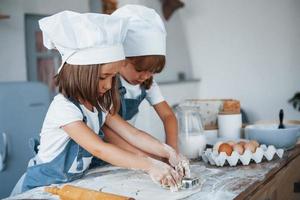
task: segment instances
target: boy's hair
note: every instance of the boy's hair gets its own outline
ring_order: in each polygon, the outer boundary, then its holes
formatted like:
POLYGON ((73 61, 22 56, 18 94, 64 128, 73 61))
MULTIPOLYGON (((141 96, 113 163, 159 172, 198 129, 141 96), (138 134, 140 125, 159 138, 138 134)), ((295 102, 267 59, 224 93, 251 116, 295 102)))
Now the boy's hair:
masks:
POLYGON ((56 86, 58 86, 59 92, 63 94, 66 98, 70 98, 78 101, 81 99, 87 101, 99 111, 109 112, 115 114, 119 109, 120 104, 119 101, 119 95, 117 81, 116 77, 113 78, 112 84, 112 88, 106 92, 103 96, 99 96, 99 88, 100 72, 101 66, 100 64, 92 65, 73 65, 65 63, 60 72, 54 77, 56 86))
MULTIPOLYGON (((144 71, 148 71, 154 73, 160 73, 163 69, 165 65, 166 60, 164 55, 149 55, 145 56, 141 56, 131 57, 127 57, 127 58, 131 64, 132 64, 135 66, 135 70, 139 72, 144 71)), ((143 86, 147 89, 149 89, 151 86, 153 82, 153 78, 151 75, 151 77, 143 82, 142 85, 143 86)))

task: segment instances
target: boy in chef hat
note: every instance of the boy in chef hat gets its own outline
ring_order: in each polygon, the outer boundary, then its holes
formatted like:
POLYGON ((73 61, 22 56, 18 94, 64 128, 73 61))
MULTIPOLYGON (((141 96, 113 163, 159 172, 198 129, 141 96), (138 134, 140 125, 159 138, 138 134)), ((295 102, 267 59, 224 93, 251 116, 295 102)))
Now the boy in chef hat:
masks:
MULTIPOLYGON (((121 97, 121 108, 119 112, 121 117, 133 124, 136 118, 138 112, 138 108, 141 102, 145 99, 151 104, 163 122, 166 135, 166 143, 177 151, 177 143, 178 127, 175 115, 166 101, 165 101, 157 84, 153 79, 153 75, 162 71, 165 65, 166 45, 166 31, 163 22, 158 14, 152 9, 138 5, 127 5, 116 10, 112 15, 123 18, 128 18, 128 30, 123 44, 126 58, 126 64, 120 67, 120 73, 119 82, 120 84, 119 89, 121 97)), ((108 127, 104 127, 103 129, 106 134, 107 141, 122 147, 130 151, 141 154, 148 154, 139 149, 135 148, 108 127)))
POLYGON ((131 126, 121 118, 116 118, 114 114, 118 109, 119 102, 116 75, 125 58, 122 44, 127 29, 126 25, 127 21, 113 16, 92 13, 82 14, 69 11, 64 11, 38 21, 43 34, 44 44, 48 49, 56 49, 60 52, 63 61, 55 80, 60 92, 54 98, 47 112, 40 135, 40 143, 36 156, 30 160, 27 171, 19 181, 12 194, 22 192, 37 187, 68 182, 82 177, 89 167, 93 156, 112 164, 123 167, 143 170, 149 174, 154 181, 171 186, 175 190, 182 177, 174 168, 179 165, 180 157, 173 149, 167 149, 162 143, 145 133, 131 126), (100 128, 104 124, 115 132, 128 140, 131 144, 139 147, 144 144, 147 148, 143 149, 149 153, 169 159, 173 166, 167 164, 149 157, 134 154, 115 145, 107 143, 102 140, 104 135, 100 128), (135 140, 129 139, 135 136, 135 140))

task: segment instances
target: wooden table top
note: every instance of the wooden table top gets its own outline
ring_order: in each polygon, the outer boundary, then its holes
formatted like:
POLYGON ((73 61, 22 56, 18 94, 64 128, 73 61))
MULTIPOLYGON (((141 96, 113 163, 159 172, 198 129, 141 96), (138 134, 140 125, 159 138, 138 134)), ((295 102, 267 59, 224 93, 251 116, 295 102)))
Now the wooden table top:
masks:
MULTIPOLYGON (((282 159, 278 158, 270 162, 264 161, 259 164, 252 163, 248 166, 224 167, 215 167, 199 161, 191 163, 191 171, 193 176, 201 176, 200 186, 187 190, 183 190, 179 192, 171 192, 165 189, 164 189, 152 182, 148 175, 140 171, 129 170, 117 167, 107 166, 95 169, 90 171, 82 179, 71 182, 70 184, 91 189, 132 197, 136 199, 186 199, 190 200, 213 199, 234 199, 238 200, 245 199, 257 192, 261 187, 273 177, 285 166, 296 157, 300 155, 300 145, 297 145, 295 148, 289 151, 285 152, 282 159)), ((31 199, 29 198, 50 199, 58 199, 57 196, 53 196, 48 194, 43 191, 43 187, 39 187, 17 196, 18 198, 31 199)))

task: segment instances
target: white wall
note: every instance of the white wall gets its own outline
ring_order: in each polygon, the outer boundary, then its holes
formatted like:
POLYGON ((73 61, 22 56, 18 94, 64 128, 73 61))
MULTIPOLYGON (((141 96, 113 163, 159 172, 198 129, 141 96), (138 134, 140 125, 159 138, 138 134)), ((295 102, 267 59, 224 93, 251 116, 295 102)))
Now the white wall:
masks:
MULTIPOLYGON (((195 94, 200 94, 200 98, 235 98, 241 100, 242 105, 249 115, 251 121, 276 118, 279 108, 285 109, 287 117, 291 119, 300 119, 300 112, 295 111, 287 101, 296 91, 300 91, 300 0, 256 0, 248 1, 232 0, 222 1, 200 0, 187 0, 184 8, 177 11, 166 24, 168 33, 168 60, 166 71, 158 77, 162 80, 166 80, 169 72, 174 77, 182 65, 196 78, 201 78, 200 88, 194 90, 195 94)), ((66 9, 84 12, 88 11, 88 0, 0 0, 0 12, 11 15, 9 20, 0 20, 0 81, 26 80, 26 70, 24 28, 24 13, 51 14, 66 9)), ((140 3, 155 8, 158 12, 161 8, 160 0, 120 0, 120 5, 127 3, 140 3)), ((176 95, 180 95, 180 91, 176 91, 176 95)))
MULTIPOLYGON (((184 66, 193 78, 202 78, 199 90, 195 92, 202 98, 235 98, 240 100, 249 117, 252 122, 259 120, 276 119, 280 108, 284 109, 288 119, 300 119, 300 113, 293 109, 287 101, 296 91, 300 91, 300 0, 267 0, 263 1, 255 0, 249 2, 237 0, 218 1, 204 0, 187 0, 183 9, 177 10, 166 24, 166 28, 168 32, 168 51, 169 55, 167 68, 177 70, 184 66)), ((132 3, 142 4, 156 9, 160 13, 161 6, 160 1, 134 0, 121 0, 121 4, 132 3)), ((166 76, 171 74, 174 78, 177 75, 167 70, 166 76)), ((165 78, 163 73, 159 77, 165 78)))
POLYGON ((0 13, 10 15, 10 18, 5 20, 0 20, 0 81, 22 81, 27 80, 26 63, 25 40, 24 13, 37 14, 44 14, 42 15, 52 14, 66 9, 76 11, 87 12, 89 8, 88 0, 19 0, 0 0, 0 13))
POLYGON ((256 0, 248 1, 232 0, 222 1, 200 0, 190 0, 185 2, 185 8, 180 10, 179 13, 187 37, 189 50, 191 54, 192 64, 196 76, 201 76, 200 95, 201 98, 235 98, 241 100, 241 104, 249 115, 251 121, 277 118, 279 109, 284 108, 287 118, 294 119, 300 119, 300 112, 295 111, 286 101, 296 92, 300 90, 300 1, 296 0, 256 0))

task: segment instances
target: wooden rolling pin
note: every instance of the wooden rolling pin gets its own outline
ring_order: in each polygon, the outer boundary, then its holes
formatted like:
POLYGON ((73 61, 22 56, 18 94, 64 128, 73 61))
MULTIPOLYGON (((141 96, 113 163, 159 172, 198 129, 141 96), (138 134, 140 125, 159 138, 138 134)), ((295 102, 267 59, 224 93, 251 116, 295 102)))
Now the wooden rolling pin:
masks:
POLYGON ((45 191, 55 195, 59 195, 60 199, 63 200, 134 200, 133 198, 117 195, 109 193, 101 192, 99 191, 82 188, 70 185, 65 185, 61 188, 55 187, 47 187, 46 186, 45 191))

